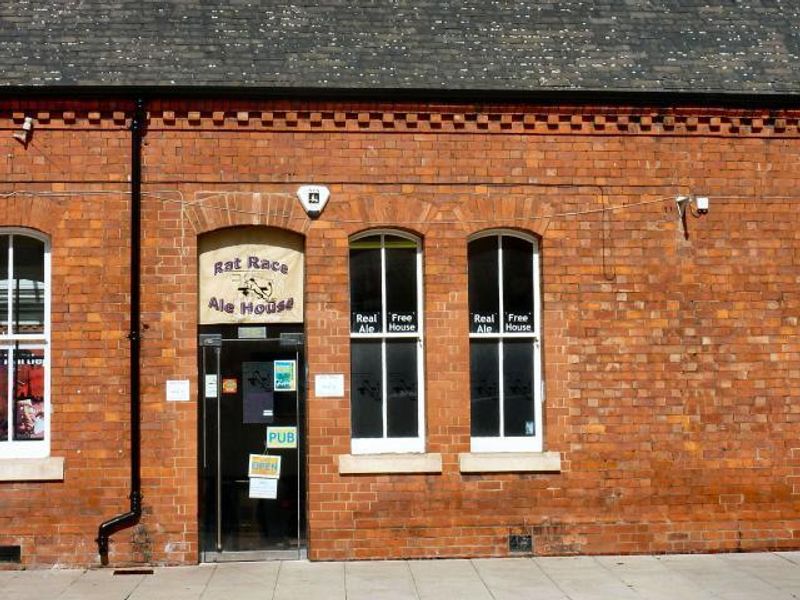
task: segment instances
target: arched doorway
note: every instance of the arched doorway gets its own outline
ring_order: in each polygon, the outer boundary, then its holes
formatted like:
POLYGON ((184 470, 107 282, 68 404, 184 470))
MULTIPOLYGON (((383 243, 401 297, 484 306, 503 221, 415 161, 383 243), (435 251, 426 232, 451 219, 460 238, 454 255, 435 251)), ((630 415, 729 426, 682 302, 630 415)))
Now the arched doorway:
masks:
POLYGON ((266 227, 236 227, 204 234, 198 239, 199 307, 199 396, 200 524, 201 559, 206 562, 300 558, 305 553, 305 454, 304 415, 305 395, 303 325, 304 241, 298 234, 266 227))

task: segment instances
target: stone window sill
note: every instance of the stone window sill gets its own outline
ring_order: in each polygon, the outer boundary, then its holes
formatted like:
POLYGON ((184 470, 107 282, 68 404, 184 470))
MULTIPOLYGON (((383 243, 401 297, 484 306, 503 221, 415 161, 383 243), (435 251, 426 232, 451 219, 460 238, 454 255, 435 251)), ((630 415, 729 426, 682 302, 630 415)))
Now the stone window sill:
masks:
POLYGON ((12 458, 0 460, 0 481, 12 482, 25 481, 64 481, 64 457, 49 457, 47 458, 12 458))
POLYGON ((459 466, 462 473, 537 472, 542 473, 557 473, 561 471, 561 458, 559 452, 493 452, 489 453, 459 453, 459 466))
POLYGON ((442 473, 442 459, 440 453, 425 453, 415 454, 405 453, 403 454, 348 454, 339 456, 339 473, 344 475, 365 474, 392 474, 415 473, 442 473))

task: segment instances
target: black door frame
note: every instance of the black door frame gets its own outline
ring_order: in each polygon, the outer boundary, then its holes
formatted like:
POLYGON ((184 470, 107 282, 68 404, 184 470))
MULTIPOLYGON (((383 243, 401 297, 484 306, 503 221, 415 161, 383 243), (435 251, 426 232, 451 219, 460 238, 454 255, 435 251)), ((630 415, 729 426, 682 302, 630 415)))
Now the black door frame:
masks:
MULTIPOLYGON (((198 366, 199 381, 198 398, 200 404, 198 412, 198 447, 202 450, 198 457, 198 491, 200 495, 198 510, 198 530, 201 562, 218 562, 252 560, 292 560, 306 557, 307 529, 307 448, 305 439, 306 425, 306 407, 304 336, 301 331, 280 332, 278 337, 247 338, 225 337, 220 333, 199 333, 198 366), (225 345, 234 344, 258 344, 266 344, 273 348, 274 344, 287 353, 294 351, 297 370, 296 408, 298 436, 297 461, 297 530, 296 534, 297 544, 295 550, 275 549, 234 551, 222 549, 223 528, 222 517, 222 483, 221 468, 222 434, 220 425, 222 392, 221 369, 225 345), (213 401, 213 408, 216 412, 216 441, 215 512, 215 551, 205 550, 203 518, 204 477, 208 462, 207 415, 210 404, 209 400, 213 401), (215 399, 206 397, 205 385, 207 372, 207 352, 213 352, 217 382, 215 399)), ((200 329, 226 329, 224 325, 220 327, 204 326, 200 329)), ((254 326, 272 329, 275 327, 261 324, 254 326)))

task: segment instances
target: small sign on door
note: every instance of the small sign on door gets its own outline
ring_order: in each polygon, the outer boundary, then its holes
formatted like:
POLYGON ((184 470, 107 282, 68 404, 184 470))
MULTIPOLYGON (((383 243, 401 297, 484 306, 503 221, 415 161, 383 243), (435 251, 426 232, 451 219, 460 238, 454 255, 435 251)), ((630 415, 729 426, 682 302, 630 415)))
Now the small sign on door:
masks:
POLYGON ((263 455, 249 454, 249 465, 248 476, 252 478, 256 477, 271 478, 276 479, 280 477, 281 463, 281 455, 263 455))
POLYGON ((254 477, 249 479, 249 497, 256 499, 277 499, 277 494, 278 480, 276 479, 254 477))
POLYGON ((218 394, 218 378, 216 374, 207 374, 205 377, 204 387, 205 391, 205 398, 216 398, 218 394))
POLYGON ((292 426, 288 427, 268 427, 266 444, 268 449, 290 449, 297 448, 298 439, 297 428, 292 426))
POLYGON ((296 391, 296 360, 274 360, 274 389, 276 392, 283 391, 296 391))

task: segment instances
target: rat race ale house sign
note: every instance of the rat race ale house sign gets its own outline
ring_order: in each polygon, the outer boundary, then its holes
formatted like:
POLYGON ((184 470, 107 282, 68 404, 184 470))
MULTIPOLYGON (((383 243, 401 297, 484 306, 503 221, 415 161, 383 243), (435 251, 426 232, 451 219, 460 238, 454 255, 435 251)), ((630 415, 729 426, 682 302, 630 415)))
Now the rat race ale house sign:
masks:
POLYGON ((199 316, 201 324, 275 323, 300 323, 303 319, 303 290, 304 268, 303 241, 301 237, 290 232, 264 228, 249 227, 218 231, 203 236, 200 241, 199 269, 200 281, 199 316))

